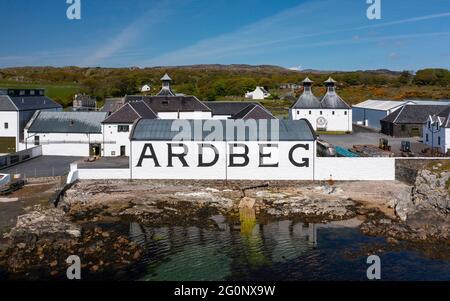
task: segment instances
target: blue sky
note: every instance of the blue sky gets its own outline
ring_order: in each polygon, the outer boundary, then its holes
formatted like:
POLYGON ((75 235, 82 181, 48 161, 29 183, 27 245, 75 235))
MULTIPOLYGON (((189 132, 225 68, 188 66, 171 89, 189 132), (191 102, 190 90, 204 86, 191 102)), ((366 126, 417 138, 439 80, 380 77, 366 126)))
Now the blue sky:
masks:
POLYGON ((66 16, 67 5, 65 0, 0 0, 0 34, 2 38, 0 50, 0 66, 66 66, 70 65, 114 67, 135 66, 144 67, 174 65, 205 64, 269 64, 306 69, 335 70, 353 70, 387 68, 395 70, 415 70, 426 67, 439 67, 450 68, 450 0, 382 0, 382 20, 370 20, 365 16, 368 5, 365 0, 159 0, 81 0, 82 20, 68 20, 66 16))

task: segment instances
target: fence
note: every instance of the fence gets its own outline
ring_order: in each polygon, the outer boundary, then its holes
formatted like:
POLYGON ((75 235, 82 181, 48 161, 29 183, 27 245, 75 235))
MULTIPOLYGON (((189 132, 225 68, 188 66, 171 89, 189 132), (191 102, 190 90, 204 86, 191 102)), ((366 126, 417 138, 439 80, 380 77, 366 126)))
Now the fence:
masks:
POLYGON ((60 166, 60 167, 38 168, 29 168, 25 169, 21 168, 14 168, 14 167, 7 169, 8 173, 13 174, 20 174, 22 178, 26 179, 29 178, 38 178, 53 177, 62 176, 67 174, 70 172, 70 168, 68 166, 64 167, 60 166))
POLYGON ((33 148, 32 148, 3 156, 0 157, 0 170, 5 169, 36 157, 42 156, 42 146, 38 146, 33 148))

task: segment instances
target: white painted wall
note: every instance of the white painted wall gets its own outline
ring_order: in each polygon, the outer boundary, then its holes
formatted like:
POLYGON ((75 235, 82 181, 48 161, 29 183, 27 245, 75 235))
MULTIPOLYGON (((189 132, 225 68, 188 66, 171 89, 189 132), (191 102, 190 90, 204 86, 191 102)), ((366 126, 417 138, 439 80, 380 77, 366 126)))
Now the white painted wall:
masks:
MULTIPOLYGON (((270 164, 279 162, 279 167, 259 167, 259 148, 258 144, 269 144, 272 142, 211 142, 217 149, 219 153, 219 158, 217 163, 211 167, 198 167, 198 161, 199 153, 198 142, 183 142, 188 148, 188 153, 186 157, 189 167, 183 167, 181 162, 176 158, 174 158, 173 167, 168 167, 168 148, 167 144, 176 142, 170 141, 155 141, 149 142, 133 141, 131 163, 133 179, 230 179, 242 180, 261 179, 284 180, 309 180, 313 178, 313 155, 315 152, 315 147, 314 142, 278 142, 279 147, 277 151, 276 147, 266 148, 264 152, 271 153, 273 157, 264 159, 264 164, 270 164), (226 167, 230 164, 229 159, 229 145, 234 143, 247 145, 249 149, 249 164, 244 167, 226 167), (152 145, 161 167, 155 167, 155 162, 151 159, 145 159, 140 167, 137 166, 146 142, 152 145), (309 167, 296 167, 289 160, 289 152, 291 148, 298 144, 305 144, 309 146, 309 151, 299 148, 293 152, 293 157, 297 162, 302 162, 302 158, 309 159, 309 167)), ((212 150, 207 148, 204 154, 204 162, 211 162, 214 158, 214 154, 212 150)), ((244 153, 244 148, 238 146, 234 153, 239 154, 244 153)), ((174 149, 174 153, 182 152, 184 148, 178 147, 174 149)), ((237 158, 235 163, 241 163, 245 159, 237 158)), ((148 148, 146 154, 150 154, 148 148)))
POLYGON ((129 135, 133 128, 133 124, 119 124, 122 125, 128 125, 130 130, 129 132, 118 132, 118 124, 103 124, 102 126, 104 135, 103 148, 103 156, 108 157, 116 157, 120 156, 120 150, 121 146, 125 146, 126 156, 130 156, 130 144, 129 135))
MULTIPOLYGON (((42 145, 43 155, 66 156, 74 156, 89 157, 89 144, 97 143, 101 145, 103 142, 103 134, 88 134, 66 133, 38 133, 40 145, 42 145)), ((35 133, 29 133, 25 130, 26 147, 29 148, 34 147, 35 133)))
POLYGON ((380 180, 395 180, 395 158, 334 158, 316 157, 315 162, 315 180, 329 180, 330 178, 334 180, 353 180, 357 181, 362 180, 371 180, 375 181, 380 180))
POLYGON ((19 131, 19 115, 17 111, 4 111, 0 112, 0 137, 15 137, 16 139, 16 151, 20 150, 19 149, 19 136, 20 138, 19 131), (5 123, 8 123, 8 127, 6 130, 5 126, 5 123))
POLYGON ((353 127, 352 122, 352 110, 348 109, 348 110, 314 109, 292 109, 290 115, 293 120, 307 119, 311 124, 315 131, 318 127, 318 120, 321 116, 327 120, 326 130, 330 131, 351 132, 353 127))
POLYGON ((200 111, 196 112, 159 112, 157 116, 161 119, 181 119, 200 120, 207 120, 212 119, 212 113, 210 112, 203 112, 200 111))
POLYGON ((450 128, 439 127, 439 131, 437 131, 436 125, 432 125, 430 130, 427 123, 423 127, 423 143, 427 145, 431 148, 438 148, 441 153, 446 154, 450 149, 450 128), (440 139, 440 145, 439 142, 439 137, 440 139))

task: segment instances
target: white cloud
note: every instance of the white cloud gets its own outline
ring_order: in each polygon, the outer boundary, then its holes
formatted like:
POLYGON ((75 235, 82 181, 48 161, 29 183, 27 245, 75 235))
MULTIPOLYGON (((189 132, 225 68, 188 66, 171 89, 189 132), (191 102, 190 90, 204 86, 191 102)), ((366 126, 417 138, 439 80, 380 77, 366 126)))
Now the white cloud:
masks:
MULTIPOLYGON (((236 31, 199 41, 194 44, 150 59, 144 65, 148 66, 157 65, 176 65, 215 62, 220 58, 229 57, 236 57, 240 55, 250 56, 255 53, 261 53, 293 47, 299 48, 316 46, 333 45, 344 43, 360 43, 380 39, 379 37, 365 38, 359 34, 353 34, 350 40, 346 39, 338 40, 332 39, 335 34, 387 27, 440 18, 450 17, 450 12, 423 16, 365 26, 341 28, 335 25, 343 25, 327 22, 316 23, 324 16, 319 12, 328 10, 338 1, 333 0, 311 1, 286 10, 257 22, 243 27, 236 31), (313 37, 323 37, 328 36, 322 41, 314 41, 313 37), (329 26, 334 29, 326 28, 329 26)), ((335 17, 339 20, 339 14, 335 17)))

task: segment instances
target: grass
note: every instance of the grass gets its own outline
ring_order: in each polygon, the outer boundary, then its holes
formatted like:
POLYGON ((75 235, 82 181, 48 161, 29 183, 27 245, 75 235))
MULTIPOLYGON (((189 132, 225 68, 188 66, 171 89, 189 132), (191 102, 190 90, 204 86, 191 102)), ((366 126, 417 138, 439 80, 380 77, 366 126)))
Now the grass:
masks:
POLYGON ((5 88, 42 88, 46 90, 46 95, 64 106, 67 106, 71 104, 74 94, 79 93, 81 89, 81 86, 74 84, 39 84, 21 83, 4 81, 0 81, 0 87, 5 88))

